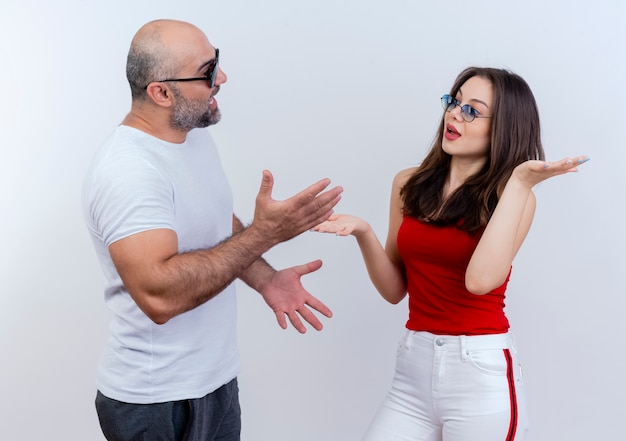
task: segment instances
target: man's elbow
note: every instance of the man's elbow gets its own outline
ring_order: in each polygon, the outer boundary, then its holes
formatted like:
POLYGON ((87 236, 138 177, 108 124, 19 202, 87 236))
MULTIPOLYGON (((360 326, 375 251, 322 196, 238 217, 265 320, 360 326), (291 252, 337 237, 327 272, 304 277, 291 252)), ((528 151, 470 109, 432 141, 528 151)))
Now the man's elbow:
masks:
POLYGON ((140 307, 146 316, 156 324, 158 325, 162 325, 168 322, 172 318, 176 315, 172 313, 169 309, 155 305, 140 307))
POLYGON ((159 325, 163 325, 169 321, 172 317, 171 315, 159 313, 151 313, 146 315, 156 324, 159 325))
POLYGON ((162 325, 168 322, 172 318, 179 314, 172 307, 172 305, 160 296, 150 295, 146 294, 138 296, 131 293, 131 296, 137 305, 145 315, 157 325, 162 325))

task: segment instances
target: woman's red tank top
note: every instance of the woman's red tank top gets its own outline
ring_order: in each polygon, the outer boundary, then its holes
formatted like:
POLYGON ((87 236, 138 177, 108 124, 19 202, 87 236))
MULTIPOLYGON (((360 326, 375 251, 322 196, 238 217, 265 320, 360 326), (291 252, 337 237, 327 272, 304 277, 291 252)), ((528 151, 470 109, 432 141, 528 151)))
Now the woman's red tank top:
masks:
POLYGON ((436 334, 459 335, 472 335, 506 333, 510 324, 504 313, 504 305, 505 293, 510 274, 501 286, 484 295, 474 295, 465 288, 465 272, 470 259, 484 230, 472 235, 453 226, 436 226, 405 216, 399 230, 397 240, 399 252, 405 264, 409 302, 409 318, 406 324, 407 329, 418 331, 426 331, 436 334))

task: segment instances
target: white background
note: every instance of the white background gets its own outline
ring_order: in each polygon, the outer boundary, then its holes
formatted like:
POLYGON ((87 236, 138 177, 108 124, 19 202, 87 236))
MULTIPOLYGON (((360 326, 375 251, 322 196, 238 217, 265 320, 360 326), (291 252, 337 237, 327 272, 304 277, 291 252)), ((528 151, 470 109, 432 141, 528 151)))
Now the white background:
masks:
MULTIPOLYGON (((130 96, 123 69, 130 40, 141 24, 156 18, 178 18, 196 23, 221 51, 221 65, 229 77, 219 95, 223 121, 212 129, 235 193, 237 215, 249 222, 264 167, 275 173, 275 198, 282 199, 325 176, 346 189, 338 211, 364 216, 385 240, 391 179, 398 170, 419 163, 431 141, 441 114, 439 98, 468 64, 506 67, 523 76, 533 89, 541 112, 544 144, 549 160, 586 153, 592 158, 579 172, 551 180, 537 187, 538 208, 533 228, 515 262, 506 308, 517 338, 528 386, 531 421, 529 440, 615 440, 623 436, 626 359, 624 189, 626 114, 626 8, 621 0, 518 1, 318 0, 305 2, 288 0, 163 1, 3 0, 0 16, 0 83, 2 87, 0 165, 0 440, 102 440, 93 404, 95 368, 110 318, 103 302, 101 273, 80 214, 80 185, 91 155, 129 110, 130 96)), ((407 316, 406 301, 395 307, 384 302, 369 283, 354 239, 307 233, 275 248, 266 256, 278 268, 322 258, 325 267, 305 279, 305 285, 335 311, 322 333, 281 330, 260 298, 239 283, 239 328, 243 367, 240 378, 244 441, 359 441, 391 381, 396 344, 407 316)))

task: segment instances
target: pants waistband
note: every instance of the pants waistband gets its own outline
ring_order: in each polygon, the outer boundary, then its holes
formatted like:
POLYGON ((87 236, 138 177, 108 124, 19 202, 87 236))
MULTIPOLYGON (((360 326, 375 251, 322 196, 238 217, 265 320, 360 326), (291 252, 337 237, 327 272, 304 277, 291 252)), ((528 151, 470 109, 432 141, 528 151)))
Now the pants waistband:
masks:
POLYGON ((465 336, 466 335, 438 335, 423 331, 415 331, 407 330, 405 336, 407 345, 411 346, 415 345, 424 346, 439 351, 456 351, 465 352, 473 350, 506 349, 515 349, 514 337, 511 332, 499 334, 492 334, 465 336))

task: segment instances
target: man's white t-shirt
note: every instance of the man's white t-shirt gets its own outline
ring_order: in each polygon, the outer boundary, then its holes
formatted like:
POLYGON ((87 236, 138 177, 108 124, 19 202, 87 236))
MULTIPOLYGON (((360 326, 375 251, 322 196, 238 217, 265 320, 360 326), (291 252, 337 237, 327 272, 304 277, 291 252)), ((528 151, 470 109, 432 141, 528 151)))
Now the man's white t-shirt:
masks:
POLYGON ((96 253, 105 275, 105 302, 113 314, 109 338, 98 365, 97 386, 99 391, 109 398, 129 403, 146 404, 202 397, 234 379, 240 370, 236 336, 236 301, 234 283, 207 302, 160 325, 156 324, 140 310, 124 287, 107 249, 112 243, 134 234, 153 229, 167 228, 177 232, 179 252, 210 248, 232 234, 233 201, 231 189, 222 169, 218 151, 207 129, 193 129, 182 144, 169 143, 127 126, 119 126, 98 151, 87 173, 83 187, 83 210, 87 226, 95 246, 96 253))

